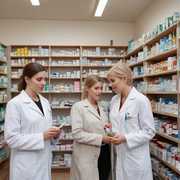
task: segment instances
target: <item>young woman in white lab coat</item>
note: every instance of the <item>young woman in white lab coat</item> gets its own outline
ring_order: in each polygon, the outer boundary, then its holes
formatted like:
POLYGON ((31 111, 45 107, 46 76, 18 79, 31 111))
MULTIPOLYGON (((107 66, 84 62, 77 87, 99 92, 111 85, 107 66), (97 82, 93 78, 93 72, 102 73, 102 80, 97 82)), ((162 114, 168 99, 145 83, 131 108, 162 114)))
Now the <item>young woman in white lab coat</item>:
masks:
POLYGON ((59 128, 52 127, 52 122, 51 109, 48 100, 43 97, 39 94, 43 89, 45 84, 46 78, 47 77, 46 72, 42 65, 35 63, 30 63, 24 67, 23 72, 19 85, 20 94, 15 97, 8 102, 6 110, 5 121, 5 139, 11 150, 10 159, 10 180, 51 180, 51 157, 50 140, 55 137, 59 134, 59 128))
POLYGON ((107 180, 109 175, 110 167, 110 153, 108 147, 109 146, 105 144, 110 142, 110 137, 105 135, 104 127, 108 125, 108 118, 107 114, 99 103, 100 98, 102 91, 102 83, 100 78, 92 75, 86 78, 84 85, 84 100, 81 101, 74 104, 71 111, 72 127, 72 133, 74 140, 72 160, 71 176, 70 180, 107 180), (99 172, 97 171, 99 166, 99 172))
POLYGON ((149 148, 149 142, 153 137, 155 133, 154 126, 154 121, 153 117, 150 103, 147 97, 146 97, 135 89, 132 85, 132 73, 130 68, 126 64, 118 63, 109 70, 107 77, 111 86, 113 91, 118 94, 112 98, 110 109, 110 118, 112 125, 112 129, 116 134, 111 140, 112 143, 116 145, 116 168, 115 172, 116 176, 116 180, 153 180, 152 174, 151 163, 149 148))

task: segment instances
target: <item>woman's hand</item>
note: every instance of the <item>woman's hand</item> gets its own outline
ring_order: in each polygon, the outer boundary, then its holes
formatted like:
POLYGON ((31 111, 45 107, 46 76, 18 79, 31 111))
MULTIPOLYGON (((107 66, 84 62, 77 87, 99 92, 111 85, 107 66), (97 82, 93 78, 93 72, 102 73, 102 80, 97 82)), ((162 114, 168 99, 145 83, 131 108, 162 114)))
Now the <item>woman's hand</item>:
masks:
POLYGON ((115 136, 111 137, 111 143, 117 145, 121 144, 125 142, 126 142, 126 138, 125 137, 123 134, 115 134, 115 136))
POLYGON ((104 143, 110 144, 111 142, 111 137, 104 135, 102 141, 104 143))
POLYGON ((53 128, 50 128, 46 131, 43 133, 44 140, 48 140, 52 139, 56 137, 60 134, 60 128, 56 127, 51 127, 53 128))

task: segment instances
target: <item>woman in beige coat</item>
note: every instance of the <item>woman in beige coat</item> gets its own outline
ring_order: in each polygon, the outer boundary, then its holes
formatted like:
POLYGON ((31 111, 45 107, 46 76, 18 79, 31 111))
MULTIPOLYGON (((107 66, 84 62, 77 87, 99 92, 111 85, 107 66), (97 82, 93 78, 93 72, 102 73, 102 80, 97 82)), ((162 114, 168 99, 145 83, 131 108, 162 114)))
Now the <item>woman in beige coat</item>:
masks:
POLYGON ((104 110, 98 103, 100 96, 102 92, 102 83, 97 76, 89 76, 86 80, 84 86, 84 100, 81 101, 74 104, 71 111, 72 127, 72 132, 74 140, 73 152, 72 159, 71 180, 99 180, 98 165, 98 160, 100 153, 102 143, 110 143, 110 137, 106 136, 104 130, 105 126, 108 126, 108 117, 104 110))

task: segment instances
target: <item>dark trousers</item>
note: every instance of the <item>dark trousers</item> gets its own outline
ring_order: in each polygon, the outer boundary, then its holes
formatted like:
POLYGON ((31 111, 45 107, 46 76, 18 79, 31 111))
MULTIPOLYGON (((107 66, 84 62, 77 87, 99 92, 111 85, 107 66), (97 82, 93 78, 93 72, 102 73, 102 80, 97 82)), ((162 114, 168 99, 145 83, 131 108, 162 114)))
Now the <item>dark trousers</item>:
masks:
POLYGON ((101 147, 100 155, 98 161, 98 166, 99 176, 99 180, 108 180, 108 179, 110 175, 111 166, 110 151, 110 146, 107 144, 103 145, 101 147))

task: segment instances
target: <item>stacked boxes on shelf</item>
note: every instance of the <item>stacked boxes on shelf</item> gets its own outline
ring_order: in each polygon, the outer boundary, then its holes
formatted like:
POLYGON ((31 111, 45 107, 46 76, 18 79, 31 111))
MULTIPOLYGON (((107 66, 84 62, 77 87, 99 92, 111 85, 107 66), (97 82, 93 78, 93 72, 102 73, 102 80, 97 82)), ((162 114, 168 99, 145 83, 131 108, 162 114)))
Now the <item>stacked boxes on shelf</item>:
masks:
MULTIPOLYGON (((156 36, 157 36, 170 28, 180 20, 180 13, 178 12, 173 12, 175 13, 171 16, 165 18, 162 23, 158 24, 156 27, 155 26, 151 32, 144 33, 139 39, 135 40, 133 40, 129 41, 128 46, 128 52, 130 53, 136 49, 137 49, 147 42, 152 40, 156 38, 156 36)), ((168 38, 171 39, 169 40, 173 39, 173 37, 168 38)), ((172 33, 172 36, 176 34, 174 34, 172 33)), ((167 46, 167 43, 166 44, 167 46)))
POLYGON ((5 45, 1 44, 0 45, 0 164, 5 161, 8 157, 9 153, 8 154, 8 150, 5 145, 4 136, 4 126, 5 112, 6 104, 8 100, 10 94, 9 89, 10 91, 9 85, 8 68, 7 48, 5 45))

